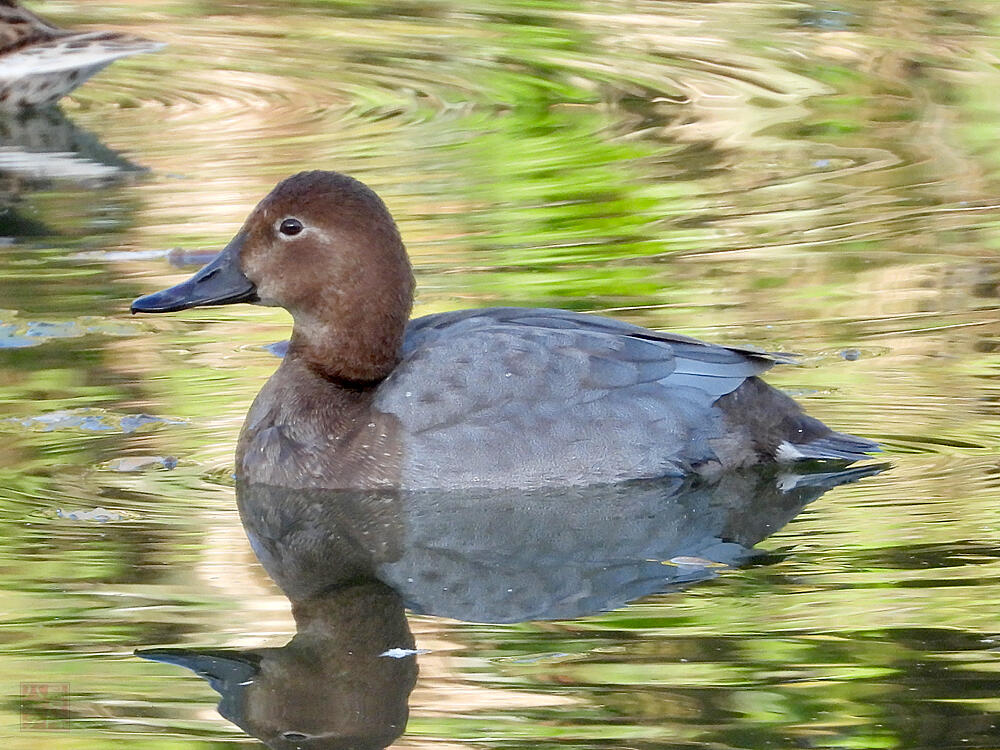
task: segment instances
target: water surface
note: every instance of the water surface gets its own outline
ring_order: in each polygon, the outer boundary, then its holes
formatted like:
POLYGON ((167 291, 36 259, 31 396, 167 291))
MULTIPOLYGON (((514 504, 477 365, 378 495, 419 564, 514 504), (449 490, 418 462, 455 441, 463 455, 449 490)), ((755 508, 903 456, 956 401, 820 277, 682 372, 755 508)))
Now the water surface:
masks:
POLYGON ((138 2, 32 4, 59 25, 121 28, 169 43, 165 51, 117 63, 45 115, 0 122, 0 525, 1 733, 13 747, 204 747, 257 742, 216 712, 212 687, 186 670, 133 657, 134 648, 205 650, 280 648, 296 633, 289 603, 256 561, 237 514, 231 451, 247 405, 278 361, 268 347, 288 336, 289 318, 281 311, 243 306, 132 320, 128 301, 184 277, 229 240, 251 207, 281 178, 304 168, 338 169, 363 179, 386 199, 412 255, 419 285, 415 314, 495 304, 551 306, 590 311, 714 341, 801 353, 803 367, 780 367, 767 376, 827 423, 883 442, 892 470, 829 490, 756 546, 762 554, 725 561, 681 554, 699 574, 675 587, 667 576, 633 600, 511 623, 491 616, 488 591, 473 622, 411 611, 406 619, 419 665, 399 746, 709 748, 994 748, 1000 745, 997 710, 1000 361, 997 102, 1000 13, 983 3, 497 2, 138 2), (21 703, 22 682, 69 686, 65 704, 21 703))

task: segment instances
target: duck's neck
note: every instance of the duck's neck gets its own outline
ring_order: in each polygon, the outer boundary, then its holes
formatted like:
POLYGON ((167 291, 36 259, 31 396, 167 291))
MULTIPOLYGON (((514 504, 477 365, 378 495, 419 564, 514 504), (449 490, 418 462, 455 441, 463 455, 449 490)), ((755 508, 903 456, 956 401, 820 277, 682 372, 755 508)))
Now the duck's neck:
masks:
POLYGON ((325 262, 344 261, 338 267, 324 268, 321 262, 314 271, 314 280, 337 279, 337 284, 306 284, 299 303, 286 306, 293 316, 294 326, 289 352, 327 379, 359 384, 379 382, 388 376, 399 362, 405 329, 413 302, 414 277, 405 251, 391 218, 368 242, 364 255, 356 253, 345 260, 341 255, 325 262))
POLYGON ((399 360, 406 320, 408 316, 408 309, 405 314, 393 316, 378 313, 368 316, 351 311, 346 315, 335 313, 319 317, 304 315, 296 315, 288 353, 317 373, 330 380, 361 384, 381 381, 391 373, 399 360))

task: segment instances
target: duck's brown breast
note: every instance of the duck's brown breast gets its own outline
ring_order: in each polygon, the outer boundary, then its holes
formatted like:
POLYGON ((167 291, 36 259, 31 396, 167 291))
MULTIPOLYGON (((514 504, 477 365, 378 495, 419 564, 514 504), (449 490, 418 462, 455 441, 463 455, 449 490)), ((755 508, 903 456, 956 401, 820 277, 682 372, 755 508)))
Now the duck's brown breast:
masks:
POLYGON ((400 483, 401 449, 399 424, 393 415, 381 413, 373 408, 374 388, 354 387, 328 380, 294 357, 287 357, 257 396, 249 411, 239 438, 236 455, 236 469, 239 480, 288 487, 351 488, 355 489, 397 487, 400 483))

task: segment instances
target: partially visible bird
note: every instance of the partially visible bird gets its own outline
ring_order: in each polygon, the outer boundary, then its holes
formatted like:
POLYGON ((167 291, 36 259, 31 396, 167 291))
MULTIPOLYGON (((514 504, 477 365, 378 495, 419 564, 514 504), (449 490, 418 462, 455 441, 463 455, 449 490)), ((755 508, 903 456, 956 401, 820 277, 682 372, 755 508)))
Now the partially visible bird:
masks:
POLYGON ((45 106, 53 103, 118 58, 161 49, 163 44, 125 33, 108 31, 76 32, 58 28, 20 6, 15 0, 0 0, 0 111, 13 111, 24 108, 45 106))

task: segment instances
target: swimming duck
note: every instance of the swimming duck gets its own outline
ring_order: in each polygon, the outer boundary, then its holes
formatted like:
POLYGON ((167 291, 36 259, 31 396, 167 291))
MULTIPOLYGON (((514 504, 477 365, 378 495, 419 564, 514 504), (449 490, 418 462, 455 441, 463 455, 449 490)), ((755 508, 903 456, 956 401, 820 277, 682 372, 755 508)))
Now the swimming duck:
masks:
POLYGON ((136 54, 156 51, 165 45, 132 35, 118 32, 75 32, 58 28, 23 8, 14 0, 0 0, 0 110, 16 110, 21 108, 46 106, 54 102, 117 59, 136 54))
POLYGON ((760 463, 811 460, 853 462, 878 449, 876 442, 834 431, 804 413, 793 400, 756 377, 784 358, 754 351, 711 344, 594 315, 557 310, 508 307, 462 310, 409 320, 415 282, 401 236, 383 201, 361 182, 336 172, 310 171, 287 178, 259 203, 227 247, 186 282, 133 301, 132 312, 165 313, 194 307, 244 302, 285 307, 295 322, 287 353, 251 406, 237 444, 236 475, 243 481, 288 487, 442 489, 471 487, 520 488, 607 483, 672 475, 710 474, 760 463))

